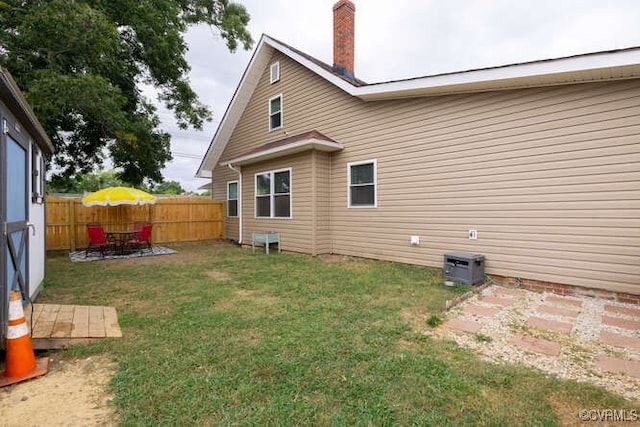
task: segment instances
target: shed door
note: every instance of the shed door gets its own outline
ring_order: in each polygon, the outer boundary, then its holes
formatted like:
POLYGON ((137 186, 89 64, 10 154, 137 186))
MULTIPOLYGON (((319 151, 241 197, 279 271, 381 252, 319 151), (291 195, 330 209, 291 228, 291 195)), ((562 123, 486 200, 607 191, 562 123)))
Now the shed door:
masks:
POLYGON ((1 194, 4 213, 2 232, 2 260, 4 274, 0 275, 4 280, 2 292, 3 302, 1 306, 0 318, 2 327, 0 331, 3 344, 6 337, 6 328, 8 317, 9 295, 11 289, 20 289, 23 296, 29 295, 27 271, 28 247, 28 192, 27 181, 28 153, 26 144, 22 144, 12 137, 9 133, 5 133, 3 140, 4 150, 0 150, 0 157, 4 161, 2 177, 2 190, 1 194))

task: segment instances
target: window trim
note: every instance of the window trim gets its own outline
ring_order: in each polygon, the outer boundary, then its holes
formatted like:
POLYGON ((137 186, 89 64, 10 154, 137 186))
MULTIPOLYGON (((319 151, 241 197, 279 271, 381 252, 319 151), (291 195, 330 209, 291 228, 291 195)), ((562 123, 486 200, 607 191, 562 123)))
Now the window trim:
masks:
POLYGON ((237 180, 233 180, 231 181, 227 181, 227 211, 226 213, 228 218, 236 218, 240 215, 238 215, 239 209, 238 211, 239 196, 238 198, 239 192, 239 181, 237 180), (236 201, 236 215, 230 215, 229 208, 229 202, 230 200, 234 200, 236 201), (236 186, 236 197, 235 199, 231 199, 230 196, 229 186, 233 184, 237 185, 236 186))
POLYGON ((283 94, 279 94, 269 99, 268 104, 269 114, 268 121, 269 132, 280 129, 284 126, 283 101, 283 94), (271 105, 273 100, 278 99, 276 98, 280 98, 280 112, 279 110, 280 118, 280 125, 277 127, 272 127, 272 117, 274 114, 271 109, 271 105))
MULTIPOLYGON (((293 219, 293 209, 292 205, 293 197, 293 187, 292 183, 293 179, 292 172, 292 167, 276 169, 254 173, 254 219, 293 219), (289 193, 278 193, 281 194, 289 194, 289 217, 279 216, 275 216, 275 208, 274 197, 277 195, 274 193, 275 179, 275 174, 282 172, 289 172, 289 193), (258 205, 257 201, 258 195, 258 187, 257 182, 258 176, 270 174, 270 188, 269 192, 270 208, 270 216, 258 216, 258 205)), ((262 195, 263 198, 266 195, 262 195)))
POLYGON ((32 202, 38 204, 43 204, 45 200, 45 178, 46 168, 44 154, 33 141, 31 144, 31 178, 32 198, 32 202))
POLYGON ((275 61, 277 62, 272 63, 270 67, 270 84, 274 84, 280 80, 280 65, 279 61, 275 61))
POLYGON ((347 189, 347 202, 348 208, 365 209, 374 208, 378 208, 377 201, 377 191, 378 187, 377 180, 377 159, 372 159, 368 160, 351 162, 347 163, 347 178, 348 182, 347 189), (365 165, 363 164, 373 164, 373 184, 365 184, 374 186, 374 193, 373 195, 374 199, 372 205, 353 205, 351 199, 351 190, 352 186, 351 179, 352 179, 351 172, 351 166, 365 165))

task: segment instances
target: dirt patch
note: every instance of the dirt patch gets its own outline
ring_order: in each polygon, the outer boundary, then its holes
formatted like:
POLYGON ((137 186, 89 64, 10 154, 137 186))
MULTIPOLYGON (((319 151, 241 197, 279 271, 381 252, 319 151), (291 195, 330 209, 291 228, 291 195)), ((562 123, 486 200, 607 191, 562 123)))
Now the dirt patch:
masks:
POLYGON ((408 308, 403 308, 400 313, 401 317, 411 326, 413 330, 423 332, 426 324, 429 317, 429 313, 423 312, 418 308, 414 307, 410 309, 408 308))
POLYGON ((231 279, 231 276, 227 273, 217 270, 210 270, 208 271, 207 272, 207 276, 216 281, 226 281, 231 279))
MULTIPOLYGON (((577 418, 576 414, 580 414, 582 408, 577 404, 569 399, 565 397, 552 395, 549 399, 550 404, 554 410, 560 421, 560 425, 576 425, 577 418)), ((595 425, 602 425, 602 423, 598 423, 600 424, 595 425)))
POLYGON ((74 425, 91 426, 117 426, 117 419, 109 403, 112 397, 107 394, 107 385, 115 370, 115 365, 104 356, 93 356, 88 358, 66 361, 50 358, 48 373, 41 377, 0 389, 0 418, 3 427, 44 425, 51 426, 70 426, 74 425))
POLYGON ((342 255, 331 254, 328 254, 324 255, 319 255, 318 258, 327 263, 333 264, 334 263, 339 263, 346 262, 350 260, 350 257, 342 255))
POLYGON ((175 265, 175 264, 196 263, 211 261, 219 254, 229 250, 229 243, 222 241, 211 241, 204 245, 200 242, 171 243, 165 246, 176 251, 176 253, 165 255, 127 258, 127 259, 108 260, 100 262, 129 263, 143 265, 168 264, 175 265), (192 248, 198 248, 196 251, 192 248))
POLYGON ((276 304, 279 300, 278 298, 270 295, 266 295, 254 290, 239 289, 236 294, 242 298, 251 300, 257 304, 264 306, 271 306, 276 304))

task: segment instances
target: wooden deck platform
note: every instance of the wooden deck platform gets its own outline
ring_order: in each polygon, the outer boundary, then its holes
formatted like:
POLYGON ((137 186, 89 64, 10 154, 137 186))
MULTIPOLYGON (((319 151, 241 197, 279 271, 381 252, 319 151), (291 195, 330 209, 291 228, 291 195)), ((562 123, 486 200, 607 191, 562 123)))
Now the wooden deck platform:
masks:
MULTIPOLYGON (((122 337, 122 333, 118 323, 117 313, 114 307, 95 306, 62 305, 56 304, 33 304, 31 308, 33 312, 32 321, 32 345, 35 350, 58 349, 80 344, 88 344, 102 339, 114 337, 122 337)), ((27 323, 31 323, 31 314, 28 309, 25 313, 27 323)))

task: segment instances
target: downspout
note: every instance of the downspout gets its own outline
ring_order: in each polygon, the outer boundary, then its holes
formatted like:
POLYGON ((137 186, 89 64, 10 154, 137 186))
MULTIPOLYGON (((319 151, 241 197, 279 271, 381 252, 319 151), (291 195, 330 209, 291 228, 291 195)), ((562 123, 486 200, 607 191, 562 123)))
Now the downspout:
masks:
POLYGON ((243 232, 243 226, 242 203, 242 174, 240 168, 237 169, 233 167, 233 165, 229 163, 227 165, 230 169, 238 174, 238 202, 237 200, 238 206, 239 230, 239 237, 238 244, 242 246, 243 232))

